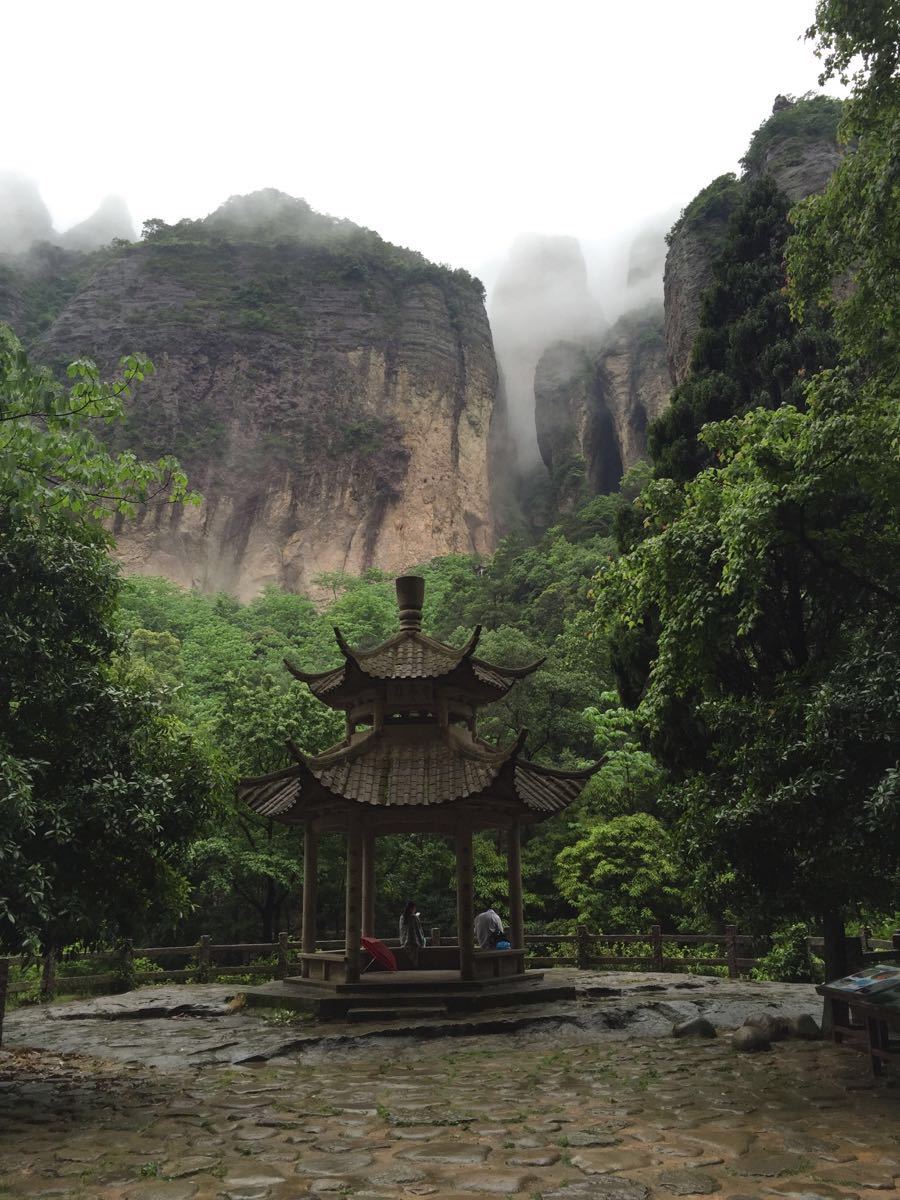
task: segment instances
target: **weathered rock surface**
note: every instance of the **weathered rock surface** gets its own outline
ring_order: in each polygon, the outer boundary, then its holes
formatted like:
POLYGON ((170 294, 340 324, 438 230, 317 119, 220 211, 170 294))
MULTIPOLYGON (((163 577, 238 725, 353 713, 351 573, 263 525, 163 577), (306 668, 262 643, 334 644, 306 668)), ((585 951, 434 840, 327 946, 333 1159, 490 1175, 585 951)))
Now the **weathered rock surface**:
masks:
POLYGON ((665 339, 671 384, 680 383, 688 372, 692 348, 698 330, 701 296, 711 282, 713 262, 722 249, 729 220, 742 192, 735 176, 722 176, 702 191, 687 207, 671 233, 664 274, 665 339))
POLYGON ((494 544, 487 447, 498 379, 480 285, 465 274, 434 267, 416 254, 388 246, 368 231, 312 213, 302 201, 265 194, 231 201, 205 222, 185 223, 142 243, 103 253, 35 345, 35 357, 57 367, 85 353, 109 373, 123 353, 146 352, 157 372, 138 392, 120 440, 146 455, 175 452, 204 498, 200 508, 154 505, 115 529, 119 556, 128 572, 166 576, 181 584, 251 598, 269 583, 304 591, 322 571, 402 570, 438 554, 490 552, 494 544))
POLYGON ((788 1019, 782 1016, 776 1016, 770 1013, 759 1013, 748 1016, 744 1022, 744 1026, 757 1030, 771 1042, 784 1040, 791 1035, 791 1027, 788 1019))
POLYGON ((655 306, 638 313, 631 313, 620 319, 598 345, 592 348, 585 343, 557 342, 542 355, 535 373, 535 417, 541 457, 557 483, 561 507, 578 500, 577 490, 583 478, 590 494, 614 491, 624 471, 646 455, 646 427, 666 406, 670 389, 665 352, 662 312, 655 306))
POLYGON ((696 1037, 711 1038, 716 1037, 716 1029, 709 1020, 699 1017, 674 1025, 672 1031, 673 1036, 681 1038, 686 1037, 696 1037))
POLYGON ((790 1036, 804 1040, 817 1040, 822 1037, 822 1030, 814 1018, 808 1014, 801 1015, 788 1018, 788 1023, 790 1036))
POLYGON ((792 203, 824 190, 843 157, 844 150, 831 135, 813 140, 801 136, 786 134, 777 138, 762 152, 760 163, 748 169, 746 178, 754 179, 766 174, 771 175, 792 203))
POLYGON ((745 1025, 735 1031, 732 1037, 732 1046, 736 1051, 750 1053, 767 1051, 771 1049, 771 1039, 763 1030, 753 1025, 745 1025))
MULTIPOLYGON (((205 1069, 224 1064, 262 1063, 301 1057, 306 1062, 328 1061, 343 1053, 358 1057, 364 1047, 394 1046, 398 1050, 440 1037, 483 1039, 486 1046, 500 1039, 507 1045, 596 1044, 600 1041, 666 1038, 667 1054, 681 1052, 670 1036, 673 1024, 701 1017, 719 1030, 734 1029, 765 1006, 776 1016, 800 1017, 819 1010, 822 1002, 810 985, 769 983, 675 974, 565 970, 553 971, 552 979, 577 984, 578 1000, 487 1011, 483 1014, 374 1020, 350 1026, 334 1022, 321 1025, 302 1021, 287 1026, 261 1018, 258 1010, 237 1008, 232 1003, 235 985, 149 985, 121 995, 90 998, 46 1006, 21 1008, 7 1015, 4 1028, 5 1046, 38 1046, 60 1054, 79 1052, 171 1072, 188 1066, 205 1069)), ((443 1109, 435 1114, 397 1102, 392 1108, 393 1136, 410 1142, 429 1141, 437 1127, 465 1125, 471 1114, 443 1109)), ((615 1146, 619 1137, 608 1123, 602 1128, 577 1125, 568 1138, 573 1147, 615 1146)), ((693 1054, 717 1051, 718 1039, 694 1047, 693 1054)))

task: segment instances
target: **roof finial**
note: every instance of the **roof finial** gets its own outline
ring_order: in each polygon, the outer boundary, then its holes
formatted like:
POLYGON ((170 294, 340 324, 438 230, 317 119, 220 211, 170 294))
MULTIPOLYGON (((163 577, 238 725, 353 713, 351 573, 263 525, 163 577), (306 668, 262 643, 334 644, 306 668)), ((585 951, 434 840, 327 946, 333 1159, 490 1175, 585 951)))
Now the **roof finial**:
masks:
POLYGON ((417 630, 421 628, 422 618, 422 607, 424 599, 425 582, 422 577, 411 575, 397 577, 395 583, 399 608, 400 626, 401 630, 417 630))

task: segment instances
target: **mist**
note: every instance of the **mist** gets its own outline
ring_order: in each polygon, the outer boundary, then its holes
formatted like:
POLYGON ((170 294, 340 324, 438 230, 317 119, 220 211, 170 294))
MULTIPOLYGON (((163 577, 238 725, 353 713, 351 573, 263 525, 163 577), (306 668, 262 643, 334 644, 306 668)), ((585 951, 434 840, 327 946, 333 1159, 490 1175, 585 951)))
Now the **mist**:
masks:
POLYGON ((0 99, 17 120, 8 122, 0 155, 0 254, 20 254, 37 240, 86 251, 117 237, 130 238, 145 220, 203 219, 231 197, 272 189, 305 200, 315 212, 375 230, 386 240, 484 279, 515 444, 524 461, 536 458, 531 377, 540 355, 555 339, 595 342, 624 314, 661 301, 665 232, 686 202, 713 178, 732 169, 778 93, 801 94, 816 86, 819 66, 802 34, 812 18, 813 0, 760 0, 748 22, 745 9, 708 0, 678 7, 655 0, 631 8, 524 0, 518 5, 419 5, 403 0, 386 7, 351 0, 290 6, 263 0, 251 11, 160 2, 151 21, 144 10, 88 0, 76 10, 36 0, 5 14, 8 45, 41 46, 42 86, 35 88, 31 55, 8 55, 0 82, 0 99), (133 46, 124 87, 111 82, 124 45, 133 46), (72 63, 90 62, 72 86, 72 63))
POLYGON ((507 411, 508 426, 519 465, 526 469, 540 459, 535 428, 534 372, 543 352, 560 340, 598 349, 607 333, 623 315, 662 305, 667 233, 679 213, 677 206, 652 216, 631 227, 608 231, 605 236, 581 239, 567 235, 522 234, 513 240, 504 256, 488 265, 488 308, 507 411))
POLYGON ((19 255, 27 253, 34 245, 43 242, 78 251, 89 251, 111 243, 115 239, 133 240, 136 235, 133 221, 126 202, 121 196, 111 195, 103 198, 95 211, 83 220, 63 230, 55 229, 48 207, 42 197, 37 181, 8 170, 0 170, 0 255, 19 255))

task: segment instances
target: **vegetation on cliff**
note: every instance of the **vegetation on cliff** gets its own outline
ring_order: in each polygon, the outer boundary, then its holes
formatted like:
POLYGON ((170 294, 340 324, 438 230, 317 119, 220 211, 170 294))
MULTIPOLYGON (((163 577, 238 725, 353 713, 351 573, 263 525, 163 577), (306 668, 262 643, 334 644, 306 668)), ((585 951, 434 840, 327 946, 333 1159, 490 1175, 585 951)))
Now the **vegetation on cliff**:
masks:
POLYGON ((811 309, 802 323, 793 321, 785 285, 784 258, 789 229, 787 200, 769 176, 747 185, 729 222, 724 246, 713 266, 713 281, 703 296, 699 328, 692 353, 690 374, 673 392, 670 405, 650 427, 647 440, 657 475, 685 482, 711 463, 713 450, 699 439, 700 432, 708 422, 721 420, 760 406, 774 408, 785 403, 804 408, 806 380, 810 373, 833 363, 835 345, 822 310, 811 309))
POLYGON ((308 255, 307 262, 325 277, 361 284, 377 271, 386 272, 404 287, 423 282, 432 283, 444 292, 450 303, 464 294, 483 302, 485 294, 482 283, 463 268, 454 269, 432 263, 419 252, 389 244, 376 233, 350 221, 315 212, 307 202, 271 189, 264 189, 246 196, 234 196, 209 216, 195 220, 185 219, 170 225, 158 219, 147 220, 143 227, 143 241, 152 245, 215 245, 248 243, 283 248, 295 244, 317 253, 308 255))
POLYGON ((837 142, 839 126, 844 106, 841 100, 831 96, 810 94, 795 100, 791 97, 783 98, 781 106, 754 131, 748 148, 740 163, 749 174, 758 174, 764 172, 768 153, 778 142, 789 140, 808 143, 837 142))
POLYGON ((727 221, 731 214, 741 194, 740 184, 734 173, 727 173, 718 177, 699 192, 682 211, 679 217, 666 235, 667 244, 671 245, 676 236, 682 232, 697 228, 703 228, 716 221, 727 221))

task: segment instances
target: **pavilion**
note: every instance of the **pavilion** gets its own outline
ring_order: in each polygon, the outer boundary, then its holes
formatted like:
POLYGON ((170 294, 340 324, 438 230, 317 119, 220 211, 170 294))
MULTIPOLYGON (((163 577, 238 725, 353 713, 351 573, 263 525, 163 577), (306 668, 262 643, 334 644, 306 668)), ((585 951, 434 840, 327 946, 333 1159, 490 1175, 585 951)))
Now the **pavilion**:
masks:
POLYGON ((284 664, 322 702, 346 714, 346 735, 340 743, 315 756, 289 746, 295 765, 269 775, 240 780, 236 792, 258 815, 305 829, 300 984, 343 990, 388 982, 384 975, 360 974, 369 957, 360 949, 360 937, 374 934, 377 836, 413 832, 446 835, 455 841, 457 888, 457 945, 425 948, 416 972, 400 971, 405 983, 420 989, 430 975, 470 988, 541 977, 538 972, 526 972, 520 829, 550 817, 572 804, 597 766, 579 771, 553 770, 523 758, 524 731, 508 746, 493 746, 479 737, 475 721, 480 707, 503 698, 517 681, 537 670, 543 660, 518 669, 493 665, 476 656, 480 625, 461 650, 444 644, 421 632, 424 579, 412 575, 396 579, 400 631, 376 648, 364 651, 350 648, 338 629, 334 630, 343 661, 333 669, 312 674, 284 664), (484 830, 506 831, 509 896, 509 950, 479 950, 474 947, 473 833, 484 830), (316 952, 317 848, 321 833, 342 832, 346 838, 345 946, 341 952, 316 952))

